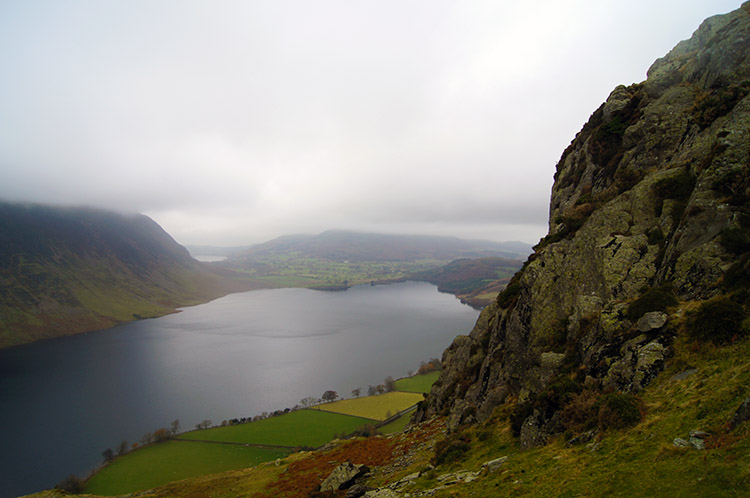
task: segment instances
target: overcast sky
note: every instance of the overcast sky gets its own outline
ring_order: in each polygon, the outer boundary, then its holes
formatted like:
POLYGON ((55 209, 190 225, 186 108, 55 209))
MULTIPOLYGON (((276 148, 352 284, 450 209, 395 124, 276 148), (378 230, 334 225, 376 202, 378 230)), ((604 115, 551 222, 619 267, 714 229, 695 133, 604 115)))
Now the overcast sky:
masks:
POLYGON ((0 200, 99 206, 148 214, 183 244, 244 245, 291 233, 315 233, 332 228, 382 232, 436 234, 535 243, 546 231, 549 196, 555 164, 578 130, 616 85, 643 81, 650 64, 695 30, 704 18, 738 8, 741 0, 540 0, 536 1, 344 0, 193 1, 125 0, 1 0, 0 17, 0 200))

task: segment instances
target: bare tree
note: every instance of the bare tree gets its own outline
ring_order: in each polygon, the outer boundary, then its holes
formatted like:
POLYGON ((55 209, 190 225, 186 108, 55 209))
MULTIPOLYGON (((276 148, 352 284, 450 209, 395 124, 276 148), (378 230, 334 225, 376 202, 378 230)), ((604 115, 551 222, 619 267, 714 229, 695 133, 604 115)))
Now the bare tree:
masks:
POLYGON ((69 493, 76 494, 82 493, 84 490, 84 481, 76 476, 72 474, 66 478, 55 486, 55 488, 69 493))
POLYGON ((396 386, 395 380, 390 376, 389 376, 385 378, 384 382, 385 392, 391 392, 395 390, 396 386))
POLYGON ((164 428, 159 428, 153 432, 152 437, 155 442, 161 442, 165 441, 170 438, 169 437, 170 433, 168 429, 164 428))
POLYGON ((106 448, 102 453, 103 458, 106 463, 110 462, 115 459, 114 458, 114 453, 112 449, 110 448, 106 448))
POLYGON ((199 423, 195 425, 195 428, 199 430, 209 428, 212 424, 212 420, 210 419, 205 419, 199 423))
POLYGON ((126 440, 124 440, 119 444, 117 453, 119 457, 120 456, 124 455, 127 453, 129 444, 126 440))
POLYGON ((352 396, 357 398, 360 396, 361 392, 361 388, 358 387, 358 388, 353 389, 351 392, 352 396))
POLYGON ((300 404, 304 407, 309 407, 315 405, 317 400, 316 398, 309 396, 311 397, 302 398, 304 399, 300 400, 300 404))
POLYGON ((180 424, 179 419, 176 419, 170 423, 170 432, 172 436, 174 436, 178 434, 180 429, 180 424))

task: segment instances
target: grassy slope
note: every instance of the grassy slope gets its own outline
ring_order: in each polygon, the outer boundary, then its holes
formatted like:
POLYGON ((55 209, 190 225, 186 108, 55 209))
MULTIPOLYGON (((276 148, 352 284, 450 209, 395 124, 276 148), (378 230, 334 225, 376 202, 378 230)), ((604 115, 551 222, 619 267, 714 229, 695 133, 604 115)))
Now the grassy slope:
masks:
POLYGON ((268 445, 317 447, 324 444, 339 435, 352 433, 358 428, 369 423, 367 419, 336 413, 307 409, 291 412, 284 415, 263 420, 249 423, 190 432, 180 435, 179 439, 232 442, 268 445))
MULTIPOLYGON (((247 447, 236 444, 223 444, 200 442, 205 441, 298 447, 317 447, 341 435, 350 433, 374 420, 383 420, 388 412, 394 413, 413 405, 422 399, 422 395, 411 392, 394 392, 381 395, 340 401, 323 405, 325 410, 305 409, 251 423, 187 432, 178 437, 184 441, 174 441, 146 446, 118 459, 98 472, 87 483, 85 492, 106 495, 125 493, 162 485, 176 480, 233 470, 279 458, 289 451, 282 449, 247 447), (358 413, 360 417, 339 413, 358 413)), ((437 377, 437 372, 398 380, 396 385, 413 389, 428 390, 437 377)), ((391 434, 402 431, 412 415, 408 413, 380 429, 380 433, 391 434)))
MULTIPOLYGON (((339 436, 352 433, 358 428, 371 423, 369 419, 326 411, 307 409, 250 423, 189 432, 181 435, 179 440, 150 445, 134 451, 101 469, 87 483, 85 492, 105 495, 120 494, 162 485, 177 480, 242 468, 278 458, 289 453, 287 449, 249 447, 238 444, 220 444, 220 442, 297 447, 318 447, 339 436)), ((359 398, 346 405, 350 410, 352 406, 361 405, 357 411, 376 417, 384 410, 382 400, 399 401, 403 404, 404 397, 398 395, 407 393, 392 393, 396 396, 382 395, 379 403, 368 402, 366 398, 359 398), (367 411, 374 408, 373 414, 367 411)))
POLYGON ((106 328, 120 322, 166 314, 178 307, 204 302, 230 292, 258 287, 259 283, 230 277, 230 273, 198 263, 154 221, 142 215, 127 215, 87 208, 61 208, 33 205, 15 205, 0 202, 0 301, 0 348, 62 335, 106 328))
MULTIPOLYGON (((453 469, 479 470, 482 462, 505 455, 510 456, 502 471, 470 484, 461 485, 451 490, 462 496, 485 496, 489 493, 516 496, 745 496, 750 486, 750 423, 745 423, 731 432, 726 425, 741 402, 749 395, 750 377, 750 340, 720 348, 709 345, 696 346, 681 340, 676 345, 677 354, 666 371, 641 393, 647 409, 645 420, 630 429, 605 433, 596 447, 585 445, 566 447, 562 436, 544 448, 522 451, 517 447, 502 413, 497 413, 493 420, 469 431, 473 438, 472 449, 466 458, 435 470, 433 477, 453 469), (707 440, 707 450, 676 448, 671 442, 677 437, 685 438, 692 429, 704 430, 713 435, 707 440), (692 367, 699 371, 683 380, 674 380, 673 375, 692 367)), ((437 480, 431 479, 420 483, 423 488, 435 487, 437 480)), ((435 496, 451 496, 446 492, 435 496)))
MULTIPOLYGON (((675 345, 676 354, 667 367, 641 394, 647 410, 644 420, 630 429, 605 432, 595 446, 583 445, 567 447, 562 436, 541 448, 522 451, 511 434, 507 417, 512 407, 499 408, 489 422, 465 430, 471 438, 470 450, 456 460, 442 465, 420 477, 413 489, 429 489, 438 487, 438 475, 459 470, 480 470, 482 462, 508 455, 508 460, 501 469, 468 484, 457 484, 436 492, 433 496, 571 496, 746 496, 750 485, 750 421, 730 431, 726 425, 741 402, 749 395, 750 377, 750 338, 727 347, 697 346, 679 338, 675 345), (677 448, 671 443, 675 437, 684 437, 692 428, 711 432, 706 451, 677 448), (673 375, 695 367, 696 373, 682 380, 674 380, 673 375)), ((313 476, 304 473, 302 466, 276 468, 266 465, 256 469, 203 477, 177 483, 156 490, 147 496, 191 496, 201 490, 211 489, 211 497, 237 496, 235 489, 252 490, 251 496, 267 483, 282 479, 303 482, 326 477, 320 473, 313 476)), ((380 485, 424 468, 429 462, 431 451, 419 451, 405 466, 376 469, 372 485, 380 485)), ((436 430, 426 444, 411 447, 427 448, 443 437, 441 430, 436 430)), ((289 458, 301 461, 317 458, 315 453, 294 455, 289 458)), ((413 436, 394 435, 394 444, 413 436)), ((328 453, 319 457, 326 462, 334 460, 328 453)))
POLYGON ((417 375, 396 380, 396 390, 401 391, 419 393, 429 393, 432 385, 438 378, 441 372, 435 371, 421 375, 417 375))
MULTIPOLYGON (((508 418, 512 406, 500 407, 487 423, 465 429, 472 442, 467 453, 426 473, 417 480, 413 490, 439 487, 438 475, 461 470, 479 470, 483 462, 503 456, 509 457, 501 469, 467 484, 456 484, 435 492, 434 496, 624 496, 746 496, 750 485, 750 421, 730 431, 727 425, 740 403, 749 395, 750 377, 750 338, 729 346, 698 345, 679 338, 674 345, 675 355, 664 371, 640 395, 647 407, 644 420, 630 429, 605 432, 594 445, 578 445, 567 447, 562 435, 544 447, 525 451, 520 449, 511 435, 508 418), (706 450, 677 448, 671 443, 675 437, 684 437, 692 428, 710 432, 706 450), (695 367, 697 372, 681 380, 674 379, 674 375, 695 367)), ((200 490, 211 489, 210 497, 237 496, 236 489, 259 491, 265 484, 279 480, 306 483, 313 479, 319 483, 327 474, 318 472, 313 475, 300 464, 288 467, 261 466, 257 469, 197 478, 155 490, 152 496, 192 496, 200 490)), ((419 451, 405 466, 376 468, 371 485, 381 485, 423 468, 429 463, 431 451, 419 451)), ((297 454, 291 458, 303 463, 313 458, 335 465, 334 459, 328 454, 297 454)), ((428 448, 444 435, 437 429, 427 444, 412 447, 428 448)), ((410 435, 394 435, 393 444, 398 444, 410 435)), ((353 443, 350 452, 341 455, 341 462, 355 451, 358 443, 353 443)))
POLYGON ((393 421, 378 428, 378 433, 389 435, 398 433, 404 430, 411 418, 413 414, 413 410, 402 415, 393 421))
POLYGON ((115 495, 155 487, 176 480, 235 469, 244 468, 284 456, 287 452, 283 450, 267 449, 224 444, 205 444, 183 441, 169 441, 163 443, 152 445, 121 458, 102 469, 87 482, 86 492, 104 495, 115 495))
POLYGON ((392 392, 379 395, 337 401, 316 406, 316 408, 325 411, 339 413, 372 419, 373 420, 386 420, 390 415, 394 415, 399 412, 414 405, 423 399, 422 394, 402 392, 392 392))

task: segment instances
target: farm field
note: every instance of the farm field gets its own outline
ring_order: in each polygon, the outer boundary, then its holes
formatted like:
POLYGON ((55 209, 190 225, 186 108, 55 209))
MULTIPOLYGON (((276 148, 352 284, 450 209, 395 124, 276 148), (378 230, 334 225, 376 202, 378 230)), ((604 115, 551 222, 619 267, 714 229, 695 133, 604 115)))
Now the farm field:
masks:
POLYGON ((439 370, 421 375, 417 375, 396 380, 396 390, 400 391, 418 393, 429 393, 432 385, 438 378, 440 374, 439 370))
POLYGON ((273 287, 298 287, 335 288, 374 282, 394 281, 405 278, 416 272, 437 267, 448 262, 443 260, 398 261, 352 262, 340 262, 314 258, 277 256, 264 258, 245 266, 235 267, 236 270, 250 277, 264 282, 273 287))
POLYGON ((179 435, 179 439, 190 440, 213 441, 294 447, 319 447, 339 435, 352 433, 358 428, 369 423, 365 418, 311 409, 303 409, 275 417, 248 423, 189 432, 179 435))
POLYGON ((86 493, 105 495, 112 495, 128 493, 161 485, 177 480, 252 466, 285 456, 289 451, 281 449, 269 449, 230 444, 200 443, 185 441, 168 441, 162 443, 150 445, 118 458, 91 477, 84 488, 86 493))
POLYGON ((379 433, 386 435, 394 434, 402 432, 410 420, 413 414, 414 410, 410 410, 410 411, 402 415, 395 420, 387 424, 382 426, 377 429, 379 433))
MULTIPOLYGON (((86 482, 85 492, 104 495, 121 494, 146 489, 182 479, 248 467, 285 456, 298 447, 318 447, 337 437, 350 434, 359 428, 387 418, 414 405, 423 399, 421 392, 394 392, 379 395, 338 401, 249 423, 198 430, 180 434, 176 439, 143 447, 117 459, 100 470, 86 482)), ((427 389, 438 376, 433 373, 396 381, 408 389, 427 389)), ((401 431, 410 420, 411 412, 380 428, 380 432, 388 434, 401 431)))
POLYGON ((421 393, 401 392, 396 391, 378 395, 359 398, 340 400, 314 407, 322 411, 339 413, 381 421, 385 420, 391 416, 414 405, 424 399, 421 393))

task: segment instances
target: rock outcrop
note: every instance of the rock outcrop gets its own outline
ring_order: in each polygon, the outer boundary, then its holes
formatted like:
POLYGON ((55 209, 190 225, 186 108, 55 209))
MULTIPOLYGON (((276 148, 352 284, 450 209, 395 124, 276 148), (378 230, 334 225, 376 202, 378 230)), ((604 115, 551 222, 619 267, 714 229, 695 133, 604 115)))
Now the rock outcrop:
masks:
MULTIPOLYGON (((730 292, 734 281, 748 282, 750 263, 750 55, 750 1, 732 13, 707 19, 689 40, 684 41, 650 67, 646 81, 626 87, 620 85, 591 117, 560 158, 551 195, 549 232, 494 304, 485 308, 470 335, 458 337, 443 355, 444 371, 416 416, 418 421, 439 413, 448 415, 451 428, 487 419, 496 407, 510 400, 521 402, 533 399, 563 380, 573 379, 578 385, 636 393, 659 372, 670 355, 674 331, 669 322, 686 302, 707 299, 730 292)), ((522 424, 529 445, 543 444, 549 434, 559 430, 558 412, 528 413, 522 424)))

